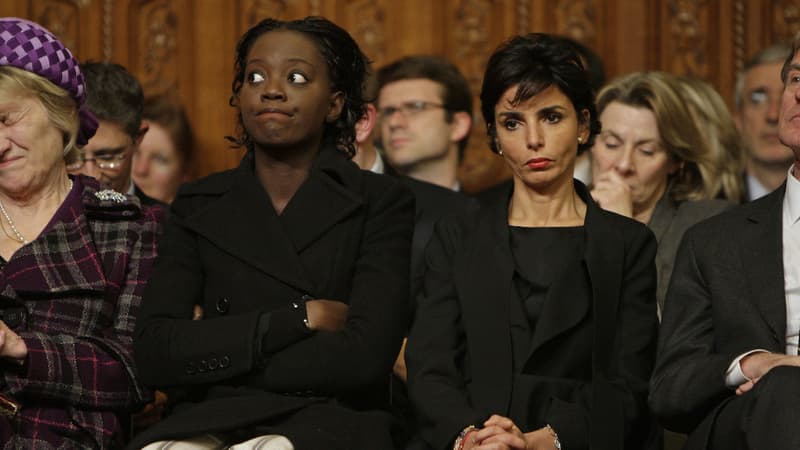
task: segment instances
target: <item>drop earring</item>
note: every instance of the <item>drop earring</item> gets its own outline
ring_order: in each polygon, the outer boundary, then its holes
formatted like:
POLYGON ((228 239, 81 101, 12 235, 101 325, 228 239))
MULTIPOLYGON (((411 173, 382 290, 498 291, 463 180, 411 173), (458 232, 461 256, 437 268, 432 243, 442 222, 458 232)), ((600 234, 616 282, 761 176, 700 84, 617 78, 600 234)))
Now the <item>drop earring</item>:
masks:
POLYGON ((578 137, 577 140, 578 143, 581 144, 582 144, 583 141, 581 137, 578 137))

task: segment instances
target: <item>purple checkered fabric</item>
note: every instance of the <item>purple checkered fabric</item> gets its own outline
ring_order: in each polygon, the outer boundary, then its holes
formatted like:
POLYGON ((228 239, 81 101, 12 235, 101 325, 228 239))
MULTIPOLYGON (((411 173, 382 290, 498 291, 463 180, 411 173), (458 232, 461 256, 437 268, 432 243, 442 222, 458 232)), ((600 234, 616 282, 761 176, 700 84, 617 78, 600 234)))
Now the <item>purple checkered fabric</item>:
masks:
POLYGON ((78 61, 66 47, 49 31, 37 24, 23 19, 15 18, 0 18, 0 65, 10 65, 33 73, 45 78, 69 92, 75 100, 80 110, 81 128, 78 141, 78 145, 85 145, 89 138, 94 135, 97 127, 97 120, 83 107, 85 96, 85 87, 84 78, 80 70, 78 61))
POLYGON ((29 353, 22 367, 3 362, 0 372, 0 392, 20 403, 22 408, 12 421, 0 414, 0 449, 97 449, 120 448, 124 437, 126 418, 146 400, 147 393, 137 380, 132 352, 132 337, 143 291, 156 255, 156 239, 160 234, 164 211, 159 207, 141 209, 133 197, 119 203, 112 200, 102 200, 95 194, 103 188, 93 178, 79 176, 74 179, 74 187, 45 230, 33 241, 16 252, 9 261, 0 265, 0 311, 22 310, 17 323, 8 323, 25 342, 29 353))

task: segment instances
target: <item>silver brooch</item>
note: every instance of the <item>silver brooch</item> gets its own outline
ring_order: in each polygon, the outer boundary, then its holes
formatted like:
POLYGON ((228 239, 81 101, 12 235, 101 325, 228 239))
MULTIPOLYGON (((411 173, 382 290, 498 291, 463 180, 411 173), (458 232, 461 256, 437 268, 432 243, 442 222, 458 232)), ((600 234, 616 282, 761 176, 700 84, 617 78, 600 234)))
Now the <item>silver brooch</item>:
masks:
POLYGON ((126 201, 126 196, 120 193, 110 189, 107 189, 95 192, 95 196, 99 199, 103 201, 112 201, 118 203, 122 203, 126 201))

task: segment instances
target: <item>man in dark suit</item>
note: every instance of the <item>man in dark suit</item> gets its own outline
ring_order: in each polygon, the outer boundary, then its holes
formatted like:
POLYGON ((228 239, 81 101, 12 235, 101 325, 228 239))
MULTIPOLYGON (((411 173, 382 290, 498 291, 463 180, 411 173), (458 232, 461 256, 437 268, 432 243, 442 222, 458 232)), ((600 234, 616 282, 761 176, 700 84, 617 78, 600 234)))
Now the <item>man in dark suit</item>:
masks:
POLYGON ((138 80, 121 65, 112 63, 88 62, 81 64, 87 87, 86 107, 98 118, 98 131, 83 148, 82 155, 67 166, 71 173, 82 173, 97 179, 117 192, 137 196, 143 206, 163 205, 164 204, 144 194, 131 180, 131 160, 147 130, 147 125, 142 123, 142 114, 144 102, 143 90, 138 80))
POLYGON ((800 359, 798 355, 798 335, 800 331, 800 53, 799 34, 795 39, 790 57, 783 66, 778 134, 782 143, 792 149, 794 161, 786 181, 773 193, 698 224, 687 232, 681 245, 665 305, 656 366, 651 383, 650 406, 666 428, 690 434, 686 449, 800 448, 800 433, 794 432, 800 420, 800 359))
POLYGON ((380 69, 377 74, 378 92, 376 103, 378 112, 381 143, 389 166, 402 175, 458 191, 460 186, 457 176, 459 164, 466 148, 472 125, 472 98, 467 81, 455 65, 442 58, 431 56, 407 56, 380 69))

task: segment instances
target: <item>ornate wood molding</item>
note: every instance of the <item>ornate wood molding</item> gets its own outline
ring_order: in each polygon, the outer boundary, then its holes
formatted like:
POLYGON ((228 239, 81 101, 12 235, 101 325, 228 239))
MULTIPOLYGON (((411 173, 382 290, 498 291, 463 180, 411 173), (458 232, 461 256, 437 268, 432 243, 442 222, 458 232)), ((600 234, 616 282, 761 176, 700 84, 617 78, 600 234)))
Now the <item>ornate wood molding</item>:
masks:
POLYGON ((592 0, 560 0, 556 9, 556 33, 563 35, 590 46, 595 46, 597 35, 596 29, 597 11, 597 7, 592 0))
POLYGON ((136 27, 133 32, 138 38, 140 49, 134 56, 137 60, 137 74, 146 92, 153 94, 166 92, 178 88, 178 33, 179 19, 174 2, 167 0, 156 0, 141 4, 135 21, 136 27))
POLYGON ((734 57, 734 67, 737 73, 743 69, 746 57, 745 52, 745 7, 744 0, 734 0, 733 11, 734 9, 733 37, 734 49, 733 47, 734 57))
POLYGON ((450 56, 463 72, 473 93, 479 92, 483 75, 485 61, 491 51, 489 43, 490 31, 486 24, 491 22, 492 0, 460 0, 455 10, 454 23, 451 40, 454 46, 454 53, 450 56))
POLYGON ((800 3, 796 0, 775 0, 771 9, 773 14, 772 28, 773 26, 772 41, 775 42, 782 40, 790 42, 800 29, 800 3))
POLYGON ((39 13, 32 19, 46 28, 59 38, 66 47, 74 51, 78 50, 79 34, 80 28, 78 23, 79 15, 79 9, 89 5, 89 0, 45 0, 39 2, 35 9, 39 13))
POLYGON ((671 39, 671 47, 665 56, 671 61, 669 70, 677 74, 697 76, 701 78, 706 78, 708 74, 707 50, 708 34, 707 26, 701 18, 707 14, 708 0, 670 0, 668 6, 668 28, 671 39))
POLYGON ((377 65, 381 65, 386 62, 386 40, 384 31, 386 27, 385 19, 386 17, 386 12, 383 6, 374 0, 358 0, 348 3, 346 7, 348 11, 347 17, 351 17, 353 21, 348 28, 364 53, 377 65))
POLYGON ((288 0, 249 0, 244 2, 243 6, 244 14, 242 15, 244 22, 241 31, 242 34, 248 29, 262 20, 267 17, 271 17, 279 19, 285 19, 289 9, 289 4, 288 0))
POLYGON ((530 0, 517 0, 516 10, 517 28, 517 34, 521 35, 526 34, 531 31, 530 14, 530 0))

